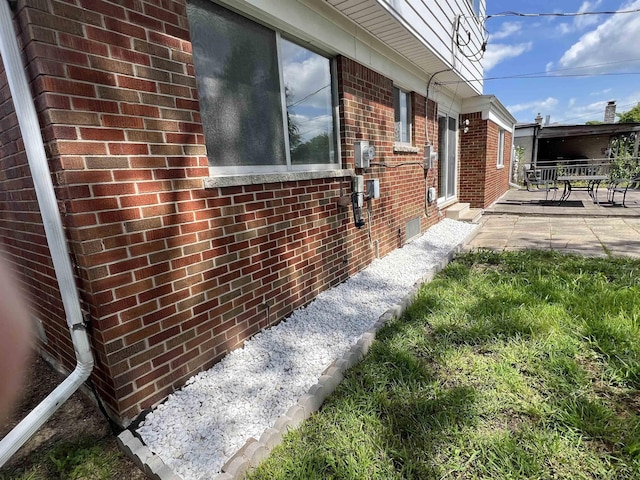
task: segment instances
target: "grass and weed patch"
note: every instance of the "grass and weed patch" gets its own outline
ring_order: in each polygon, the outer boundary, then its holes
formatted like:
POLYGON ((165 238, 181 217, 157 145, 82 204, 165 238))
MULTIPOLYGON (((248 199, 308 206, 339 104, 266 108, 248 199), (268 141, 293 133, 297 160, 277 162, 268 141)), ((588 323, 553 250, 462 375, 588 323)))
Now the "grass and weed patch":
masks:
POLYGON ((42 480, 55 478, 63 480, 109 480, 123 474, 121 462, 123 454, 115 448, 109 438, 100 438, 85 436, 59 443, 47 451, 43 451, 31 458, 29 462, 25 462, 21 469, 16 469, 9 475, 0 474, 0 480, 42 480))
POLYGON ((367 358, 352 370, 319 412, 296 431, 291 433, 250 478, 395 479, 565 478, 640 479, 640 262, 626 259, 590 259, 537 251, 498 253, 483 251, 462 255, 424 288, 402 318, 383 327, 367 358))

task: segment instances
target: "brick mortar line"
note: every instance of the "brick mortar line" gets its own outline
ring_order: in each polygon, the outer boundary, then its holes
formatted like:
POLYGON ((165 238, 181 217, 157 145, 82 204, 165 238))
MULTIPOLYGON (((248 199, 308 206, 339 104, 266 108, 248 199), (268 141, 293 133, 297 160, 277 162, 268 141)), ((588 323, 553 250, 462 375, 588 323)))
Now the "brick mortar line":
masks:
MULTIPOLYGON (((233 455, 227 460, 214 480, 243 480, 248 471, 256 467, 269 456, 270 451, 281 443, 284 434, 297 428, 314 413, 318 411, 326 399, 343 380, 345 372, 359 363, 365 357, 379 330, 387 323, 395 318, 400 318, 407 308, 414 300, 421 286, 431 281, 437 273, 444 269, 467 244, 471 242, 481 229, 479 224, 444 256, 441 261, 427 271, 420 280, 414 283, 409 292, 396 304, 387 309, 350 349, 326 368, 317 382, 292 406, 276 420, 273 426, 266 429, 258 440, 252 437, 233 455)), ((118 447, 150 478, 154 480, 183 480, 176 474, 130 430, 126 429, 117 438, 118 447)))

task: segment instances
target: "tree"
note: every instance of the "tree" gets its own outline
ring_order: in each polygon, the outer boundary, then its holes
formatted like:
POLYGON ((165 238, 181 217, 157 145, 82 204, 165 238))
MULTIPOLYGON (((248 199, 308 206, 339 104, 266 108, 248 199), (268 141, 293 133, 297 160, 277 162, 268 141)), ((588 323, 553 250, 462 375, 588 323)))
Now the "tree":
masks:
POLYGON ((290 149, 295 149, 301 144, 302 138, 301 140, 300 130, 298 125, 295 121, 293 117, 294 112, 290 106, 293 102, 293 93, 290 87, 285 85, 285 96, 287 108, 287 119, 289 139, 289 143, 290 149))
POLYGON ((599 125, 604 123, 601 121, 596 120, 586 121, 586 125, 599 125))
POLYGON ((617 115, 619 118, 618 123, 631 123, 640 122, 640 102, 637 105, 628 111, 617 115))

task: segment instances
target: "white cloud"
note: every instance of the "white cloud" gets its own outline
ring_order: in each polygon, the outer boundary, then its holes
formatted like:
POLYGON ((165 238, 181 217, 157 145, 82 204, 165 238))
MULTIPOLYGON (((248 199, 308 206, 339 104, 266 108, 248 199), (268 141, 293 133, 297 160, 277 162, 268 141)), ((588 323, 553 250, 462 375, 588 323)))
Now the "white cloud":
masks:
POLYGON ((547 63, 545 67, 545 71, 548 72, 553 69, 554 65, 554 63, 555 62, 551 61, 547 63))
MULTIPOLYGON (((574 26, 578 29, 583 29, 596 24, 600 22, 599 16, 595 15, 585 15, 574 17, 574 26)), ((578 11, 578 13, 582 13, 591 11, 595 11, 598 6, 602 3, 602 0, 597 0, 592 2, 588 1, 584 1, 578 11)))
MULTIPOLYGON (((634 14, 613 15, 595 29, 585 34, 562 55, 559 62, 560 68, 576 68, 589 67, 580 71, 584 73, 597 73, 619 71, 640 67, 640 61, 637 46, 640 41, 640 15, 634 14)), ((624 8, 626 9, 640 8, 640 0, 636 0, 624 8)))
POLYGON ((323 115, 315 117, 310 117, 303 115, 293 114, 291 116, 291 120, 298 128, 298 132, 300 135, 302 142, 308 141, 312 138, 323 133, 331 133, 333 127, 331 115, 323 115))
MULTIPOLYGON (((600 22, 600 15, 580 15, 573 17, 572 23, 562 22, 555 28, 561 35, 565 35, 585 29, 600 22)), ((602 0, 588 1, 589 0, 583 2, 577 12, 578 13, 593 12, 602 2, 602 0)))
POLYGON ((605 89, 593 92, 592 92, 588 95, 593 96, 598 96, 607 94, 611 92, 612 90, 612 88, 607 88, 605 89))
POLYGON ((300 107, 330 108, 331 104, 330 74, 329 61, 325 58, 294 45, 283 43, 283 67, 285 84, 289 91, 291 97, 287 99, 289 103, 300 102, 300 107))
POLYGON ((535 114, 540 113, 544 115, 545 111, 546 112, 552 111, 558 104, 558 99, 553 97, 549 97, 544 100, 538 100, 530 102, 512 105, 508 105, 506 108, 510 113, 514 114, 519 112, 528 111, 535 115, 535 114))
POLYGON ((483 65, 485 72, 490 70, 498 64, 507 59, 519 56, 532 49, 533 43, 531 42, 513 45, 497 44, 489 43, 483 61, 483 65))
POLYGON ((599 101, 580 105, 576 104, 570 105, 568 109, 563 112, 563 117, 558 121, 562 123, 581 124, 591 120, 597 120, 602 121, 604 117, 604 112, 607 101, 599 101))
MULTIPOLYGON (((562 118, 558 120, 563 123, 577 124, 581 124, 591 120, 603 121, 605 108, 608 102, 615 99, 608 96, 601 100, 585 104, 576 104, 564 111, 562 118)), ((636 91, 617 99, 617 113, 622 113, 627 111, 634 107, 640 99, 640 91, 636 91)), ((606 94, 610 89, 595 93, 606 94)))
POLYGON ((499 30, 489 35, 490 41, 504 39, 510 36, 514 35, 518 33, 522 30, 522 22, 503 22, 499 30))

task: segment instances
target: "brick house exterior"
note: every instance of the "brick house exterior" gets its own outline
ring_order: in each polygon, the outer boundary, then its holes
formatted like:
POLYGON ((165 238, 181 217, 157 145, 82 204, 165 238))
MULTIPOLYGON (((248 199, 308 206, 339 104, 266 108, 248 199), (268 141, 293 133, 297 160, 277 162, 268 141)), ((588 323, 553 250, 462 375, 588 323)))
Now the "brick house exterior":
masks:
MULTIPOLYGON (((336 119, 339 129, 339 168, 286 175, 264 175, 261 181, 237 182, 211 176, 185 1, 21 0, 15 9, 15 22, 40 123, 82 303, 87 317, 96 364, 91 377, 100 395, 119 422, 126 425, 142 411, 157 404, 192 375, 210 367, 258 331, 276 323, 317 296, 408 241, 406 223, 417 220, 421 233, 439 220, 448 203, 426 204, 425 189, 436 184, 438 161, 431 170, 423 168, 427 130, 432 140, 438 137, 438 103, 415 90, 409 92, 412 146, 397 146, 394 135, 394 78, 382 73, 345 54, 335 54, 336 119), (372 219, 363 230, 354 227, 351 208, 340 201, 350 196, 353 173, 380 180, 381 197, 371 202, 372 219), (354 169, 354 141, 365 139, 375 144, 377 164, 367 169, 354 169)), ((4 69, 0 73, 0 244, 31 299, 34 320, 39 324, 42 354, 65 370, 74 368, 74 354, 4 69)), ((468 133, 459 135, 459 198, 476 206, 487 206, 507 189, 511 132, 504 137, 504 168, 495 170, 499 125, 482 117, 481 109, 458 117, 471 120, 468 133)))
POLYGON ((460 133, 460 201, 469 203, 473 208, 487 208, 509 189, 511 169, 511 154, 513 142, 513 135, 515 119, 507 112, 495 96, 488 95, 476 97, 465 106, 465 110, 460 116, 460 125, 467 128, 460 133), (499 142, 501 131, 503 135, 501 153, 502 162, 499 166, 499 142), (505 125, 505 120, 512 122, 505 125))

